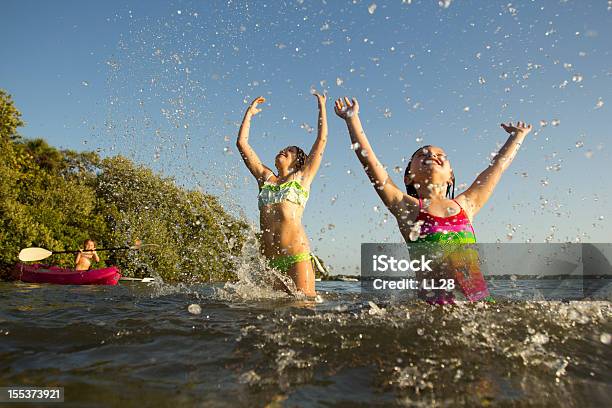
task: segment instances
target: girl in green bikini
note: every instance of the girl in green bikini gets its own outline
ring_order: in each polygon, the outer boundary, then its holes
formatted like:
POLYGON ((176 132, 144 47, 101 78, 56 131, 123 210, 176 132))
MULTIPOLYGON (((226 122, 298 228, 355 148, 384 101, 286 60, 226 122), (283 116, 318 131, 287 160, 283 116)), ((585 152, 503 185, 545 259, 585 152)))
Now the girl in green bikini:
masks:
POLYGON ((250 105, 246 112, 238 135, 237 146, 248 169, 257 181, 259 187, 258 204, 260 211, 260 225, 262 233, 262 252, 270 261, 270 266, 289 275, 299 290, 307 296, 315 296, 315 277, 311 259, 309 242, 301 221, 305 205, 309 195, 310 186, 319 168, 327 141, 326 96, 314 93, 319 107, 318 126, 318 135, 308 156, 298 146, 289 146, 279 152, 275 159, 276 174, 262 163, 248 141, 251 118, 261 111, 257 106, 266 100, 262 97, 256 98, 250 105))
MULTIPOLYGON (((467 190, 455 198, 454 193, 455 181, 453 171, 444 150, 435 146, 426 146, 419 149, 412 155, 405 172, 404 180, 406 194, 390 179, 389 175, 377 158, 364 132, 359 117, 359 104, 354 98, 351 102, 347 97, 335 101, 335 113, 345 121, 356 153, 375 189, 385 205, 396 218, 400 231, 406 242, 432 242, 441 243, 449 249, 454 244, 472 244, 476 242, 472 221, 474 217, 489 199, 501 176, 513 160, 527 134, 531 131, 532 126, 519 121, 515 127, 512 123, 500 125, 511 135, 487 168, 481 173, 467 190)), ((466 298, 471 301, 491 299, 477 261, 477 257, 467 256, 473 260, 467 274, 457 274, 456 279, 466 298)), ((452 294, 438 293, 431 303, 453 303, 452 294)), ((465 250, 459 255, 470 255, 469 250, 465 250)))

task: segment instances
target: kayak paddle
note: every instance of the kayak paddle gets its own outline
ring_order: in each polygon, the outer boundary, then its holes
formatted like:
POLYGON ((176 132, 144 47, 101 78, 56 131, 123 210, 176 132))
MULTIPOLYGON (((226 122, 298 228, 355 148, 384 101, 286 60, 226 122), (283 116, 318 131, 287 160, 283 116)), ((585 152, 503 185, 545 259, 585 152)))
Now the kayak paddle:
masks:
POLYGON ((118 280, 120 281, 139 282, 144 283, 148 283, 155 282, 155 278, 151 277, 140 278, 122 277, 118 280))
MULTIPOLYGON (((72 253, 87 252, 92 252, 95 250, 78 250, 56 251, 50 251, 46 249, 37 247, 29 247, 21 250, 18 257, 22 261, 37 261, 45 259, 54 254, 72 253)), ((139 250, 143 246, 154 246, 157 244, 141 244, 139 240, 133 246, 129 246, 97 249, 94 251, 103 251, 126 250, 139 250)))

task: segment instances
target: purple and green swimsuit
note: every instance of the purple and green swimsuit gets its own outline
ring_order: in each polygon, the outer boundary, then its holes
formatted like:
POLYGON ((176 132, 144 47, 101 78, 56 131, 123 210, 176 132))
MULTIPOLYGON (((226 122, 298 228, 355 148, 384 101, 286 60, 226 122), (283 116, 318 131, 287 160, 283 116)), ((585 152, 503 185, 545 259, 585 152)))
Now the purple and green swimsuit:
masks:
MULTIPOLYGON (((477 251, 469 246, 461 244, 476 244, 475 230, 463 208, 454 200, 460 209, 459 213, 448 217, 438 217, 427 212, 423 207, 422 199, 419 199, 419 213, 414 222, 420 224, 419 238, 414 242, 421 243, 440 243, 446 254, 444 258, 446 263, 450 263, 453 270, 455 282, 467 299, 472 302, 483 300, 490 302, 495 302, 488 290, 486 283, 480 269, 479 257, 477 251)), ((454 296, 452 292, 441 291, 436 293, 435 299, 427 298, 428 303, 439 304, 454 303, 454 296)))

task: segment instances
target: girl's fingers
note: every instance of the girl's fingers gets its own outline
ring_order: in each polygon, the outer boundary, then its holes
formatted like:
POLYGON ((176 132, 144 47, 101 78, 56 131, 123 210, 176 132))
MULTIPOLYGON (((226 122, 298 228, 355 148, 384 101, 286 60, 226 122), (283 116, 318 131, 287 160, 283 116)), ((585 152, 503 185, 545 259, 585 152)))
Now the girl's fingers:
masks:
POLYGON ((348 98, 349 97, 344 97, 344 101, 345 101, 347 107, 351 107, 351 104, 348 98))

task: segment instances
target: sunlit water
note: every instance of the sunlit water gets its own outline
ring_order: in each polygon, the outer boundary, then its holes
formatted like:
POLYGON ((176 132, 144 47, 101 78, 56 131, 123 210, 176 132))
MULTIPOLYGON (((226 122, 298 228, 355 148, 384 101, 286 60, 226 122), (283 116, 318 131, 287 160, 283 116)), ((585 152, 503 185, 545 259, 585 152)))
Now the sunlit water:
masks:
MULTIPOLYGON (((135 284, 112 287, 60 286, 13 283, 0 283, 0 385, 64 386, 67 406, 235 406, 263 406, 267 404, 291 406, 385 405, 414 406, 435 404, 447 406, 499 403, 506 405, 573 406, 604 406, 612 395, 611 308, 610 301, 502 301, 495 305, 463 304, 451 307, 436 307, 417 302, 390 303, 361 295, 359 283, 323 282, 318 284, 320 298, 313 302, 287 298, 245 300, 212 286, 160 287, 135 284), (201 307, 201 314, 189 313, 188 308, 195 303, 201 307)), ((517 289, 499 281, 492 289, 497 298, 517 289)))

